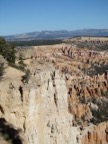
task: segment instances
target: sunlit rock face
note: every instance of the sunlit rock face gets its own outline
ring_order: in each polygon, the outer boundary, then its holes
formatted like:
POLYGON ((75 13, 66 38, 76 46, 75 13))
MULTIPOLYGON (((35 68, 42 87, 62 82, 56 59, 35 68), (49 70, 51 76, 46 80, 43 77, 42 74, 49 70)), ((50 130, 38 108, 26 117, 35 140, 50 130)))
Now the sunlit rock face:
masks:
POLYGON ((41 144, 53 144, 63 143, 63 144, 67 143, 71 143, 76 144, 76 138, 79 133, 79 132, 76 127, 73 127, 72 124, 72 119, 73 119, 72 115, 70 115, 68 111, 67 92, 66 84, 63 78, 63 77, 60 76, 58 71, 55 71, 51 73, 50 71, 45 71, 38 74, 36 73, 34 77, 37 79, 40 79, 40 86, 38 87, 31 88, 29 94, 29 104, 28 117, 26 120, 26 126, 24 127, 28 127, 27 132, 25 132, 30 144, 38 143, 41 144))
POLYGON ((20 81, 14 81, 8 80, 8 82, 7 83, 3 82, 0 84, 0 95, 1 109, 0 113, 1 117, 5 118, 7 122, 11 124, 16 128, 20 128, 23 141, 24 144, 57 144, 61 143, 66 144, 66 143, 71 144, 77 144, 77 139, 76 137, 80 134, 78 129, 77 127, 73 127, 72 123, 73 117, 68 111, 68 92, 64 78, 64 76, 59 74, 59 70, 51 70, 53 71, 45 70, 47 71, 36 72, 32 79, 31 79, 27 85, 23 85, 20 81))
POLYGON ((87 128, 86 128, 84 132, 83 130, 82 136, 81 140, 82 138, 82 144, 100 144, 98 143, 102 144, 100 143, 105 144, 107 144, 108 142, 108 126, 107 128, 108 124, 107 122, 104 122, 96 126, 91 125, 87 128), (85 133, 86 131, 86 135, 85 133))
MULTIPOLYGON (((107 109, 108 103, 108 75, 107 71, 108 61, 108 51, 98 50, 97 41, 93 48, 79 47, 81 45, 86 43, 85 39, 83 44, 81 39, 81 42, 76 38, 69 44, 64 44, 49 46, 35 46, 29 49, 19 51, 19 56, 21 51, 24 56, 24 62, 30 71, 30 79, 27 81, 22 81, 22 77, 26 74, 20 71, 5 64, 5 72, 3 76, 0 80, 0 142, 3 144, 13 143, 18 144, 83 144, 108 144, 108 113, 107 109)), ((87 44, 93 44, 92 41, 87 44)))

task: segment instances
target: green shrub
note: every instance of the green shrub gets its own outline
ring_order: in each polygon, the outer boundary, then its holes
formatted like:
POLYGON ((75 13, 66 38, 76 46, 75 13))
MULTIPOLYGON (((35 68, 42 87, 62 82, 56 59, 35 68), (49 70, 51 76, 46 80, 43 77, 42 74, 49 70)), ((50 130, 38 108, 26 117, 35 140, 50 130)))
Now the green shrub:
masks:
POLYGON ((31 70, 27 69, 24 76, 22 76, 22 82, 24 83, 28 83, 28 82, 30 78, 30 71, 31 70))
POLYGON ((22 54, 20 54, 19 58, 19 62, 18 62, 20 70, 22 70, 24 73, 26 71, 25 67, 26 69, 26 64, 24 63, 22 54))
POLYGON ((94 123, 94 124, 98 124, 104 121, 107 121, 108 119, 108 102, 107 101, 105 102, 100 105, 97 106, 99 107, 98 110, 92 110, 93 119, 90 121, 94 123))
POLYGON ((1 79, 4 73, 4 64, 2 62, 0 65, 0 79, 1 79))
POLYGON ((16 56, 15 55, 16 51, 15 50, 15 46, 14 45, 7 42, 6 42, 4 38, 0 37, 0 53, 7 61, 11 63, 15 63, 16 56))

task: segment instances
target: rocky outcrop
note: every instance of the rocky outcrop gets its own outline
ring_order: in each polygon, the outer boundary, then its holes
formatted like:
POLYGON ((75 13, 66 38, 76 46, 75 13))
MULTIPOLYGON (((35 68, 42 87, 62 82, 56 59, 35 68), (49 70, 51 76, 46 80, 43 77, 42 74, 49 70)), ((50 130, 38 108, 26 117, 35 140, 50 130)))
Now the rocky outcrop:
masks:
POLYGON ((91 125, 83 131, 82 138, 82 144, 107 144, 108 142, 108 138, 107 123, 105 122, 103 123, 102 123, 96 126, 91 126, 91 125), (86 134, 87 135, 84 134, 85 132, 86 134))
POLYGON ((20 81, 12 80, 11 82, 11 79, 2 81, 0 84, 0 117, 5 119, 5 120, 11 124, 16 128, 20 128, 22 132, 23 142, 25 144, 57 144, 61 143, 66 144, 66 143, 71 144, 77 144, 77 140, 76 138, 80 133, 77 127, 74 127, 72 124, 73 117, 68 111, 68 103, 67 99, 68 93, 64 77, 59 75, 59 71, 55 70, 52 71, 46 70, 40 72, 36 71, 34 75, 32 77, 27 85, 23 85, 20 81))
POLYGON ((1 127, 6 126, 5 134, 7 135, 8 129, 12 129, 12 132, 15 132, 12 138, 8 135, 9 140, 11 141, 17 137, 21 144, 57 144, 61 143, 66 144, 106 144, 108 141, 108 127, 106 122, 108 119, 107 107, 108 103, 108 74, 107 70, 108 62, 108 53, 104 51, 88 50, 87 48, 79 49, 76 45, 62 44, 61 45, 32 47, 32 49, 23 50, 19 49, 19 54, 23 54, 25 52, 24 56, 26 67, 30 70, 30 74, 28 79, 22 82, 22 76, 24 76, 24 73, 8 66, 6 67, 7 71, 3 76, 0 82, 0 120, 2 120, 3 125, 0 125, 0 134, 3 134, 0 138, 3 144, 7 142, 1 127))

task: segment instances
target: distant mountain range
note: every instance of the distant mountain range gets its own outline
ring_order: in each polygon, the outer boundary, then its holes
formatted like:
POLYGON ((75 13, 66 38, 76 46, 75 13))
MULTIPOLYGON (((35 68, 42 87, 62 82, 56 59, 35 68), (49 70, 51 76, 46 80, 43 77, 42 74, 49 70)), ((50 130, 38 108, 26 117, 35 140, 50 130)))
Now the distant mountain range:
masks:
POLYGON ((108 29, 84 29, 80 30, 68 31, 67 30, 53 31, 49 31, 33 32, 26 33, 14 35, 5 36, 6 40, 11 41, 27 41, 31 40, 44 39, 59 39, 70 38, 80 36, 100 36, 98 37, 102 36, 106 36, 104 37, 108 36, 108 29))

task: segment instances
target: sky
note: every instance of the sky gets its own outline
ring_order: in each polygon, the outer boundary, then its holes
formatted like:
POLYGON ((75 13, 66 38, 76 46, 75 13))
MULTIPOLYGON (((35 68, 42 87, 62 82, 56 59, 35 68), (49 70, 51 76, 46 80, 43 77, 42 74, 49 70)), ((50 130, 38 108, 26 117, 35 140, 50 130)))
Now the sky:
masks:
POLYGON ((86 29, 90 28, 99 29, 108 29, 108 0, 0 0, 0 35, 8 35, 24 33, 29 32, 39 31, 46 30, 50 30, 54 31, 55 30, 69 30, 86 29))

